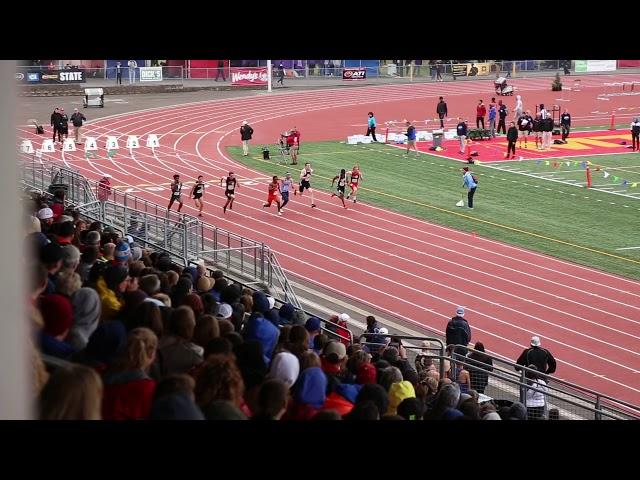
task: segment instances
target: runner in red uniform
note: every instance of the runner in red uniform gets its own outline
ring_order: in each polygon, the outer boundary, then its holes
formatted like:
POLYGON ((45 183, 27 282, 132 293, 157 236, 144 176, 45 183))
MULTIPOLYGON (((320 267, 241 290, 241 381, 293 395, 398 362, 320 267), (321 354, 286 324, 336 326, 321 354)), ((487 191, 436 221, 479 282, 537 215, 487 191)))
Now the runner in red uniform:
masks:
POLYGON ((354 165, 349 177, 349 186, 351 190, 349 194, 345 197, 348 199, 353 196, 353 202, 356 203, 357 199, 357 193, 359 186, 359 181, 363 180, 363 176, 359 169, 359 165, 354 165))
POLYGON ((278 176, 273 176, 272 181, 268 186, 268 194, 267 203, 264 204, 263 207, 270 207, 273 201, 275 201, 277 205, 278 209, 278 215, 281 215, 281 204, 279 200, 280 192, 280 186, 278 176))

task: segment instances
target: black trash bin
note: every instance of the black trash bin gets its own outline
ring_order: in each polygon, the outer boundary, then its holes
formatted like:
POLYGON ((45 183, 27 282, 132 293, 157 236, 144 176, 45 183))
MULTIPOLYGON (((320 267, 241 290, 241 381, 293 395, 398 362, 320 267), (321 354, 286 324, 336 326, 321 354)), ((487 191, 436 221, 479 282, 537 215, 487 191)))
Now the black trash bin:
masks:
POLYGON ((269 160, 270 158, 270 152, 268 148, 264 147, 263 147, 262 151, 263 155, 263 159, 265 160, 269 160))

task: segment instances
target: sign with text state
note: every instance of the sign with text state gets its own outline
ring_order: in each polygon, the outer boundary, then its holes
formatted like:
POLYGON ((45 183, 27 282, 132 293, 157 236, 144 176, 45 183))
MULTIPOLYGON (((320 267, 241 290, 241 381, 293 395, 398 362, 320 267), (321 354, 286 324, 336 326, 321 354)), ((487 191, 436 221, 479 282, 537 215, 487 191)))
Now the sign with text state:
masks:
POLYGON ((27 69, 15 73, 16 82, 30 84, 62 84, 85 83, 85 72, 82 70, 76 69, 54 70, 27 69))

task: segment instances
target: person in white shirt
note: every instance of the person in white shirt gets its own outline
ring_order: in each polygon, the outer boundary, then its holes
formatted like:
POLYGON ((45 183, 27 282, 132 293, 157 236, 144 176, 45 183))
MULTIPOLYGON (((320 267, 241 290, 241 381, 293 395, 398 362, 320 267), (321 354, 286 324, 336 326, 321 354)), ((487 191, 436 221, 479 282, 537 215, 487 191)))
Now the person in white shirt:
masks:
POLYGON ((305 189, 308 190, 311 196, 311 207, 314 208, 316 207, 315 202, 314 204, 313 190, 311 189, 310 180, 313 170, 310 163, 306 162, 305 167, 301 170, 300 179, 300 185, 299 190, 301 197, 305 189))
POLYGON ((136 72, 136 70, 138 66, 136 60, 130 60, 128 61, 129 83, 131 84, 135 82, 136 72))
POLYGON ((529 364, 528 368, 536 371, 526 371, 528 385, 531 387, 526 389, 526 397, 525 404, 527 411, 527 420, 539 420, 544 419, 546 404, 546 394, 548 390, 546 382, 540 378, 537 372, 537 367, 533 364, 529 364))
POLYGON ((519 94, 516 97, 516 104, 514 110, 514 118, 516 122, 522 116, 523 112, 523 105, 522 98, 519 94))

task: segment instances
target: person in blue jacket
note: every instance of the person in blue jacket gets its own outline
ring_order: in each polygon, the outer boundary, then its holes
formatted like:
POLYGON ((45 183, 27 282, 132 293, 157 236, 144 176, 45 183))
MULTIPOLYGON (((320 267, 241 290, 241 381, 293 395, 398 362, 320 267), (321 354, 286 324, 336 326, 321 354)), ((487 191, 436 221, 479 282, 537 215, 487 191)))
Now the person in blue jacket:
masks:
POLYGON ((407 149, 405 154, 408 155, 412 146, 416 153, 417 157, 419 154, 416 143, 416 130, 410 121, 406 121, 407 131, 406 135, 407 137, 407 149))
POLYGON ((473 199, 475 192, 477 188, 477 182, 470 171, 469 172, 469 167, 463 167, 463 188, 468 188, 468 208, 473 210, 473 199))
POLYGON ((373 112, 368 112, 368 126, 367 130, 366 135, 367 136, 371 135, 374 142, 377 142, 375 132, 377 124, 373 112))

